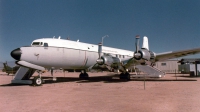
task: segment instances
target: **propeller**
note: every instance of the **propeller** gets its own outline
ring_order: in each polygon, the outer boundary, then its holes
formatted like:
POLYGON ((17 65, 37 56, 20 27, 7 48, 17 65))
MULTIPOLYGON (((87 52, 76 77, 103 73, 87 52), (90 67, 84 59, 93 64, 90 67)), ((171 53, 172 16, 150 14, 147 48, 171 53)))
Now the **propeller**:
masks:
POLYGON ((100 65, 104 64, 103 63, 103 59, 101 58, 102 52, 102 43, 99 43, 98 46, 98 51, 99 57, 96 62, 100 65))
POLYGON ((100 43, 98 44, 98 48, 99 60, 101 58, 102 50, 102 43, 100 43))
POLYGON ((134 58, 139 59, 140 59, 141 55, 141 53, 139 53, 139 42, 140 36, 138 35, 136 35, 136 43, 135 41, 136 52, 134 54, 134 58))
POLYGON ((138 53, 139 46, 139 42, 140 36, 138 35, 136 35, 136 40, 135 45, 136 49, 136 53, 138 53))

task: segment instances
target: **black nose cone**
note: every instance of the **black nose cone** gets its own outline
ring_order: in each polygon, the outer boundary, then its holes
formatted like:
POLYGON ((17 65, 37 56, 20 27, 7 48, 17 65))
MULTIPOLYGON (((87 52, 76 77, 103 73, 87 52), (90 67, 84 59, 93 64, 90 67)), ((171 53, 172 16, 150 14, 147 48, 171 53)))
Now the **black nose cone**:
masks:
POLYGON ((21 52, 20 48, 18 48, 16 49, 11 52, 11 55, 14 59, 19 60, 20 60, 21 56, 21 52))

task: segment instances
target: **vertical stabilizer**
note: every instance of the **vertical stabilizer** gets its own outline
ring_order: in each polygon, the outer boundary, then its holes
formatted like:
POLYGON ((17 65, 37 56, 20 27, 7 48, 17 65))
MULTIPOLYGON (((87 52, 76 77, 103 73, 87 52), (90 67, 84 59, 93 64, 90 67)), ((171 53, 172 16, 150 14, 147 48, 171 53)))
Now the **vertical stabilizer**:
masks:
POLYGON ((4 67, 5 72, 7 69, 6 63, 3 63, 4 67))
POLYGON ((145 36, 143 38, 143 43, 142 48, 149 50, 148 38, 145 36))
POLYGON ((7 71, 12 70, 12 68, 7 65, 7 61, 6 63, 3 63, 4 67, 4 70, 7 71))

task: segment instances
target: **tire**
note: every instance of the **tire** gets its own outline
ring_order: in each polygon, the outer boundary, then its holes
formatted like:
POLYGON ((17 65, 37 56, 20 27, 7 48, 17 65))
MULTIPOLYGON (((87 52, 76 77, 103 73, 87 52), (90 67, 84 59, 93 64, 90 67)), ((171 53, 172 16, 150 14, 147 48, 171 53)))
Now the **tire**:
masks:
POLYGON ((127 80, 130 80, 130 74, 127 72, 125 75, 127 80))
POLYGON ((121 73, 120 75, 120 79, 123 79, 130 80, 130 75, 127 71, 126 73, 121 73))
POLYGON ((119 77, 121 79, 125 79, 124 76, 124 74, 122 72, 119 77))
POLYGON ((79 76, 80 79, 88 79, 88 77, 89 77, 87 73, 81 73, 79 76))
POLYGON ((83 79, 83 74, 82 72, 79 76, 80 79, 83 79))
POLYGON ((86 72, 84 75, 84 79, 89 79, 89 76, 86 72))
POLYGON ((37 86, 41 86, 43 82, 42 78, 39 77, 35 77, 33 81, 33 84, 37 86))

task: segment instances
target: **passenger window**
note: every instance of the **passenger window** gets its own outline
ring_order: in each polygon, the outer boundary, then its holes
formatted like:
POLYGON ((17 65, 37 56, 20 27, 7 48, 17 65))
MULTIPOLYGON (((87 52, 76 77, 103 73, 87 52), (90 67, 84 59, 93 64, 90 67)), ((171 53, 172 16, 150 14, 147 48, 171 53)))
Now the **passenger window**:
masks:
POLYGON ((44 47, 48 47, 48 43, 44 43, 44 47))
POLYGON ((161 66, 166 66, 168 64, 164 63, 161 63, 161 66))

